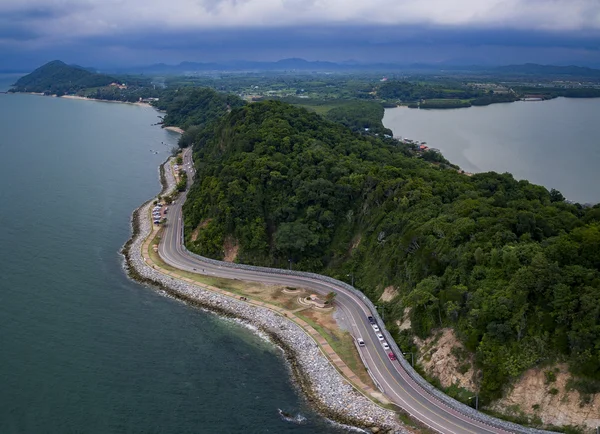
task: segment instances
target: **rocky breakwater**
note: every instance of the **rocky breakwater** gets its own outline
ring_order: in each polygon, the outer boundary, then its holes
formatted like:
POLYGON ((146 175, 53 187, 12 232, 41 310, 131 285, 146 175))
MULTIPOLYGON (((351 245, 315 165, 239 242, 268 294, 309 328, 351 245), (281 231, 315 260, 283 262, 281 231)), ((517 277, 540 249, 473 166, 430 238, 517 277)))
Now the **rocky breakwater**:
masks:
MULTIPOLYGON (((235 317, 246 321, 265 333, 284 350, 295 378, 311 403, 321 414, 337 422, 369 429, 373 432, 406 433, 395 413, 380 407, 358 392, 344 379, 323 354, 317 344, 300 326, 277 313, 266 308, 255 306, 211 291, 166 275, 146 264, 142 256, 142 245, 152 230, 152 224, 148 216, 152 203, 148 202, 136 210, 133 215, 133 237, 124 247, 123 252, 126 259, 126 266, 131 277, 141 282, 155 286, 169 294, 191 304, 211 310, 221 315, 235 317)), ((168 162, 161 169, 162 194, 171 191, 175 184, 168 162)))

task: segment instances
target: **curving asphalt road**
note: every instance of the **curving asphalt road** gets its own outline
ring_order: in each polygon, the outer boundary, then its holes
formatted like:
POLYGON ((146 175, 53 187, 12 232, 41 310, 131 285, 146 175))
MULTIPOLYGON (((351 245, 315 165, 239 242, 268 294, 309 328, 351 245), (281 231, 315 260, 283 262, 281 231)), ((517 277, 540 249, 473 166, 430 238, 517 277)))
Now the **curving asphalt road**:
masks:
MULTIPOLYGON (((186 198, 185 192, 170 207, 168 221, 159 248, 159 254, 164 261, 172 266, 183 270, 226 278, 306 288, 321 294, 326 294, 332 291, 337 293, 336 304, 342 311, 346 321, 351 327, 351 332, 354 337, 361 337, 366 345, 360 348, 361 356, 372 376, 388 399, 402 408, 422 423, 440 433, 506 433, 510 431, 487 425, 449 407, 426 391, 411 378, 398 361, 391 361, 388 356, 389 350, 384 350, 367 318, 371 313, 361 298, 347 290, 330 283, 300 276, 274 274, 219 266, 192 255, 182 246, 182 235, 183 225, 181 208, 186 198)), ((188 173, 188 184, 192 182, 194 170, 191 158, 191 149, 184 152, 184 166, 188 173)))

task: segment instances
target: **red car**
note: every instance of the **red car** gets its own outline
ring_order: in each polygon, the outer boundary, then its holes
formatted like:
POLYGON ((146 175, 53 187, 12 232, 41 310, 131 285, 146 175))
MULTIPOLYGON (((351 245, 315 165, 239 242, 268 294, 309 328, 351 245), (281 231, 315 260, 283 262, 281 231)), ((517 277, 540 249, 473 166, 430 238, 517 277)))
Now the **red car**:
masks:
POLYGON ((391 353, 388 353, 388 356, 391 361, 395 361, 396 359, 396 357, 393 352, 389 352, 391 353))

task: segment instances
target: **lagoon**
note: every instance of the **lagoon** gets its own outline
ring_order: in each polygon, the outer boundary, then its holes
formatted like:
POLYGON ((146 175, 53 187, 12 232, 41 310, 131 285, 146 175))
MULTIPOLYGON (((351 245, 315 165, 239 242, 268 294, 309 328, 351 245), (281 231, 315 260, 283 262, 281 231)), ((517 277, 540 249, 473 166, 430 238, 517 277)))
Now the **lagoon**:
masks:
POLYGON ((469 172, 510 172, 518 179, 526 179, 531 182, 560 190, 567 199, 583 203, 600 203, 600 124, 597 117, 600 112, 600 99, 578 99, 558 98, 541 102, 520 102, 456 109, 431 110, 411 109, 403 107, 386 109, 382 123, 397 136, 427 142, 428 146, 439 149, 448 160, 469 172))

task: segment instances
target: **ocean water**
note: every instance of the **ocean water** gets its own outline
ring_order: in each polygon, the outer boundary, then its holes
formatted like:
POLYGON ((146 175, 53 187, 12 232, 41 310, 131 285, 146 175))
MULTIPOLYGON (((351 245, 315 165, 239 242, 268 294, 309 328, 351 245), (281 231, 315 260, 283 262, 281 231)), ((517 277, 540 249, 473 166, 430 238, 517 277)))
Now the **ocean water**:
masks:
POLYGON ((150 125, 158 120, 154 109, 122 104, 92 102, 26 95, 0 94, 0 367, 0 434, 27 433, 334 433, 340 431, 310 411, 294 387, 280 350, 240 325, 187 306, 126 279, 118 251, 130 235, 130 216, 133 209, 159 192, 158 168, 178 136, 150 125), (302 425, 283 420, 277 408, 307 417, 302 425))
POLYGON ((541 102, 519 102, 458 109, 425 110, 402 108, 386 109, 383 124, 394 131, 394 135, 427 142, 430 147, 438 148, 448 160, 469 172, 495 171, 512 173, 517 179, 523 179, 561 191, 567 199, 583 203, 600 203, 600 123, 597 118, 600 111, 600 99, 576 99, 559 98, 541 102))

